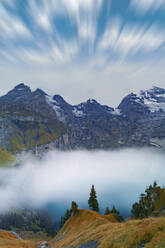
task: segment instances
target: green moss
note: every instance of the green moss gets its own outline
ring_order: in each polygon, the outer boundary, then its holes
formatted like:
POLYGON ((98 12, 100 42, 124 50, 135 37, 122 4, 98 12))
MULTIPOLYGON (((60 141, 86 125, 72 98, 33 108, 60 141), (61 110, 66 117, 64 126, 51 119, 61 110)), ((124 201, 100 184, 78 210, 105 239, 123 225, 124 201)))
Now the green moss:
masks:
POLYGON ((5 117, 6 113, 4 111, 0 111, 0 116, 1 118, 5 117))
POLYGON ((8 147, 8 151, 13 153, 22 151, 25 147, 23 143, 22 144, 22 140, 21 138, 18 134, 14 137, 12 137, 10 138, 10 142, 8 147))
POLYGON ((15 123, 15 136, 10 137, 10 143, 7 149, 11 152, 16 152, 20 151, 24 149, 33 149, 36 145, 38 146, 51 143, 52 142, 57 139, 62 135, 66 133, 63 123, 60 122, 56 120, 55 121, 46 123, 41 122, 43 123, 33 121, 23 122, 19 122, 15 123))
POLYGON ((0 150, 0 167, 12 165, 14 163, 15 159, 13 155, 8 152, 4 150, 0 150))

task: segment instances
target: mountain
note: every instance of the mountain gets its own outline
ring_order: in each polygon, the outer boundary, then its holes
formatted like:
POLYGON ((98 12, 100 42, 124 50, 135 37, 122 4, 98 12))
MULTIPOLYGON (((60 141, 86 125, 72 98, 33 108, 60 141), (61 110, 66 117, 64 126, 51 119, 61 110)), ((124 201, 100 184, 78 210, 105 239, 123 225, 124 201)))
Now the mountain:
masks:
POLYGON ((102 149, 138 146, 146 146, 165 147, 165 89, 154 87, 146 91, 142 91, 138 94, 131 93, 123 99, 116 109, 100 104, 95 99, 91 99, 77 105, 72 105, 68 103, 59 95, 50 96, 40 89, 33 91, 25 84, 21 83, 5 95, 0 97, 0 150, 16 153, 25 150, 32 150, 41 153, 48 149, 58 148, 63 150, 84 148, 89 149, 102 149))
POLYGON ((0 144, 1 148, 13 153, 26 149, 31 149, 37 146, 50 143, 65 134, 66 130, 63 123, 57 119, 56 113, 50 105, 46 101, 46 94, 42 91, 38 89, 36 91, 32 92, 29 87, 23 84, 18 85, 4 96, 0 97, 0 144))
POLYGON ((86 210, 78 210, 75 216, 71 217, 57 235, 50 243, 50 247, 55 248, 60 248, 64 247, 69 248, 110 248, 108 247, 117 248, 141 248, 145 247, 151 248, 158 247, 162 248, 165 247, 165 217, 154 218, 150 218, 138 220, 131 220, 121 223, 116 222, 111 216, 105 216, 92 211, 86 210))

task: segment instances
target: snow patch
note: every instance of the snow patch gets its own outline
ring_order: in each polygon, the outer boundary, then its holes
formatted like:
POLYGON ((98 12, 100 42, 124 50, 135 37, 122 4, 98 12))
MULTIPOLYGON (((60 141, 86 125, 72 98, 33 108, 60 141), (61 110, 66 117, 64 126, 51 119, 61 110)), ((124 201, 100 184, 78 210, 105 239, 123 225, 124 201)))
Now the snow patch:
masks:
POLYGON ((161 102, 159 103, 154 99, 144 99, 144 104, 148 107, 151 112, 155 112, 160 111, 160 110, 165 111, 165 102, 161 102))
POLYGON ((140 93, 135 95, 138 97, 137 98, 135 101, 138 103, 145 104, 143 105, 147 106, 150 111, 150 112, 154 113, 155 112, 161 111, 165 112, 165 93, 163 93, 161 94, 159 90, 158 92, 158 88, 155 87, 151 89, 146 91, 140 91, 140 93), (159 97, 159 102, 158 100, 159 97))
POLYGON ((89 101, 91 104, 95 102, 95 100, 93 99, 89 99, 89 101))
POLYGON ((60 107, 58 102, 52 98, 54 97, 52 96, 47 95, 46 97, 45 95, 47 103, 53 108, 56 113, 56 115, 58 119, 59 120, 63 122, 65 121, 65 119, 63 115, 62 116, 62 111, 61 107, 60 107))
POLYGON ((120 109, 116 108, 115 110, 111 112, 111 114, 116 115, 121 115, 120 109))
POLYGON ((75 107, 74 107, 72 111, 75 116, 77 117, 81 117, 85 115, 83 111, 75 107))
POLYGON ((156 97, 161 97, 165 98, 165 94, 156 94, 156 97))

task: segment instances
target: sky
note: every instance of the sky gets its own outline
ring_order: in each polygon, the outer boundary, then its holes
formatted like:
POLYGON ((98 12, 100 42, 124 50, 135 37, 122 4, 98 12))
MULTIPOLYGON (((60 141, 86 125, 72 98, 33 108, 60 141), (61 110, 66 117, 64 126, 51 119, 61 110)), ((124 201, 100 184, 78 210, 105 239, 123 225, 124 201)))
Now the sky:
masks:
POLYGON ((77 104, 90 98, 93 98, 104 104, 114 107, 118 105, 123 97, 129 93, 150 88, 154 85, 165 88, 165 72, 164 68, 165 64, 165 32, 164 28, 165 16, 165 0, 47 0, 0 0, 0 84, 1 88, 0 95, 2 95, 19 83, 23 82, 30 86, 32 89, 41 88, 51 95, 60 94, 71 104, 77 104))

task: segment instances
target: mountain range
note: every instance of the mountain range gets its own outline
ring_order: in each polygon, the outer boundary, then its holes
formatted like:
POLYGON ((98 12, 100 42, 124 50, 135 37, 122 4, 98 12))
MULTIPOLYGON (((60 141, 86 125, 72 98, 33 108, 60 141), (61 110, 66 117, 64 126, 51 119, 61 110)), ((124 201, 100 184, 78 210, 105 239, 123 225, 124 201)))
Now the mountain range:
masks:
POLYGON ((146 91, 142 91, 138 94, 131 93, 124 98, 116 109, 112 108, 108 106, 99 104, 96 100, 91 99, 77 105, 72 105, 68 103, 59 95, 50 96, 40 89, 33 91, 26 85, 21 83, 5 95, 0 97, 0 150, 15 153, 25 150, 33 150, 39 153, 49 149, 60 149, 64 150, 75 149, 111 149, 125 147, 140 147, 144 146, 155 147, 165 147, 165 89, 154 87, 146 91))

